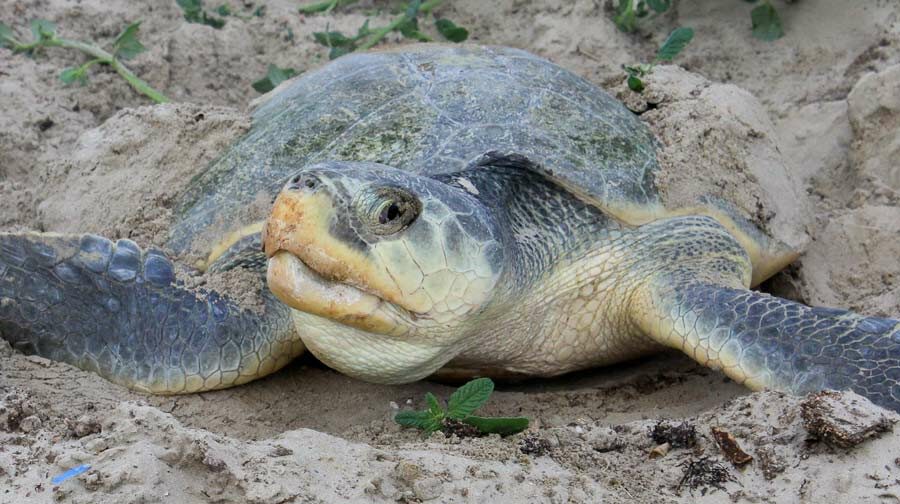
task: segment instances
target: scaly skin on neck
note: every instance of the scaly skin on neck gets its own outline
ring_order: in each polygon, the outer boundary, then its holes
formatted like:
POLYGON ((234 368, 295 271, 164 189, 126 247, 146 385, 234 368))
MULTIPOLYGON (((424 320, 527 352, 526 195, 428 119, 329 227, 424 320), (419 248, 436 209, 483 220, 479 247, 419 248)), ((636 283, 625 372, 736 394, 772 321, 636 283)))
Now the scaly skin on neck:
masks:
POLYGON ((491 167, 436 177, 452 185, 471 188, 506 226, 507 267, 496 288, 494 298, 463 341, 460 353, 448 366, 447 374, 513 374, 551 376, 589 367, 622 361, 659 350, 661 346, 643 334, 630 318, 628 310, 636 291, 650 271, 641 265, 651 259, 649 251, 640 252, 659 230, 652 225, 633 227, 620 223, 593 206, 574 198, 567 191, 539 175, 523 169, 491 167))

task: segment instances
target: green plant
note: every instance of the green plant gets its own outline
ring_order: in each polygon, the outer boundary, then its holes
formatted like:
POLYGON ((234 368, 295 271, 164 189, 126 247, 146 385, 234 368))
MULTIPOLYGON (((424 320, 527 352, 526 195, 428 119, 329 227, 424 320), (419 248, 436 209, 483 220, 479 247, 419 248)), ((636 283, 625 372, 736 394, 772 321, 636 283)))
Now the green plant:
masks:
POLYGON ((649 64, 645 63, 627 66, 628 65, 622 65, 628 76, 627 84, 630 89, 636 92, 642 92, 644 88, 643 77, 650 73, 655 65, 661 62, 670 62, 689 44, 694 35, 694 30, 690 28, 681 27, 674 30, 658 50, 655 59, 649 64))
POLYGON ((203 7, 203 0, 176 0, 177 5, 182 9, 184 19, 190 23, 203 24, 220 30, 225 24, 226 20, 210 15, 203 7))
POLYGON ((122 63, 145 51, 145 47, 137 39, 140 22, 130 23, 116 38, 109 53, 95 44, 58 37, 55 25, 47 20, 35 19, 30 22, 32 37, 31 42, 23 42, 17 39, 12 29, 0 23, 0 47, 6 47, 18 52, 33 55, 44 48, 57 47, 76 49, 92 57, 89 61, 77 67, 64 69, 59 78, 67 85, 76 82, 87 83, 87 69, 96 64, 109 65, 136 90, 158 103, 169 102, 168 98, 138 77, 122 63))
POLYGON ((309 4, 299 7, 299 12, 303 14, 311 14, 315 13, 328 12, 340 6, 354 3, 359 0, 325 0, 309 4))
MULTIPOLYGON (((366 50, 376 45, 391 32, 399 32, 403 37, 425 42, 432 39, 420 30, 419 21, 421 16, 430 14, 444 0, 413 0, 405 5, 402 13, 386 26, 377 28, 370 28, 368 19, 353 36, 346 35, 338 31, 317 32, 313 34, 315 40, 322 45, 330 48, 329 58, 333 59, 357 50, 366 50)), ((468 30, 443 17, 434 21, 435 29, 446 39, 453 42, 462 42, 468 38, 468 30)), ((328 12, 340 6, 349 5, 359 0, 325 0, 301 7, 300 12, 306 14, 328 12)))
MULTIPOLYGON (((777 11, 771 4, 769 0, 762 0, 761 4, 754 8, 751 12, 751 21, 752 33, 755 38, 767 41, 772 41, 781 38, 784 34, 781 21, 777 11)), ((757 0, 747 0, 754 4, 757 0)))
MULTIPOLYGON (((651 17, 665 12, 672 6, 672 0, 618 0, 613 21, 620 30, 630 33, 636 30, 641 19, 651 17)), ((751 19, 752 35, 760 40, 772 41, 781 38, 784 34, 780 18, 777 11, 771 4, 770 0, 746 0, 748 3, 761 3, 751 11, 751 19)))
MULTIPOLYGON (((265 12, 265 5, 261 5, 252 10, 249 14, 241 14, 233 11, 228 5, 222 4, 213 11, 220 16, 225 17, 231 16, 242 20, 247 21, 255 17, 262 17, 265 12)), ((248 9, 252 9, 253 5, 251 3, 248 9)))
POLYGON ((395 415, 395 421, 400 425, 417 428, 428 434, 440 430, 453 430, 454 425, 461 423, 474 427, 480 434, 489 434, 493 433, 505 436, 520 432, 528 428, 529 420, 523 417, 479 417, 471 414, 487 402, 493 392, 494 384, 489 378, 478 378, 465 384, 455 391, 449 398, 446 409, 442 407, 440 402, 435 395, 429 392, 425 397, 429 409, 422 411, 401 411, 395 415))
POLYGON ((296 70, 292 68, 281 68, 273 64, 269 64, 268 67, 266 77, 252 83, 253 89, 260 93, 266 93, 272 90, 282 82, 298 74, 296 70))
POLYGON ((617 27, 621 30, 630 33, 636 30, 639 19, 644 18, 653 13, 654 15, 663 13, 669 9, 671 5, 671 0, 619 0, 617 4, 615 15, 613 19, 617 27))

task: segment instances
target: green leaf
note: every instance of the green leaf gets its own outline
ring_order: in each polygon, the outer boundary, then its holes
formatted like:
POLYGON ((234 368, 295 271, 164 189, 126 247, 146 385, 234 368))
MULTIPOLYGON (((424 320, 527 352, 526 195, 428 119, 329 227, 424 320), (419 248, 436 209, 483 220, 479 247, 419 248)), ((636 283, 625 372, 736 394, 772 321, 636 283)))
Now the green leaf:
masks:
POLYGON ((649 13, 646 2, 645 0, 639 0, 635 8, 635 16, 638 18, 642 18, 646 17, 649 13))
POLYGON ((424 429, 428 423, 431 417, 430 413, 426 411, 400 411, 395 415, 394 420, 403 427, 412 427, 424 429))
POLYGON ((647 75, 652 69, 652 64, 638 64, 636 65, 622 65, 623 70, 630 75, 640 77, 647 75))
POLYGON ((12 48, 18 45, 18 41, 15 39, 15 35, 10 27, 4 24, 0 23, 0 47, 5 47, 12 48))
POLYGON ((223 4, 213 10, 217 14, 224 17, 230 16, 232 13, 230 7, 227 5, 223 4))
POLYGON ((614 22, 619 29, 628 33, 633 32, 636 28, 636 16, 633 4, 633 0, 619 0, 617 7, 617 12, 614 18, 614 22))
POLYGON ((313 3, 302 6, 298 9, 301 14, 310 14, 330 11, 340 6, 347 5, 354 3, 359 0, 325 0, 313 3))
POLYGON ((336 59, 342 56, 354 51, 356 47, 352 45, 350 46, 346 46, 332 47, 329 53, 329 59, 332 60, 336 59))
POLYGON ((447 415, 452 418, 461 420, 470 415, 487 401, 493 391, 494 385, 492 381, 488 378, 478 378, 465 384, 455 391, 450 397, 448 403, 448 411, 447 415))
POLYGON ((658 13, 662 13, 666 11, 670 8, 671 4, 671 0, 646 0, 651 9, 658 13))
POLYGON ((469 34, 468 30, 462 27, 458 26, 450 20, 446 19, 440 19, 435 22, 436 29, 448 40, 452 42, 459 43, 467 40, 469 34))
POLYGON ((469 416, 461 420, 465 423, 473 426, 483 433, 488 434, 498 434, 502 436, 506 436, 518 433, 526 429, 529 424, 529 419, 522 417, 500 417, 490 418, 473 416, 469 416))
POLYGON ((644 84, 642 80, 638 76, 634 75, 629 75, 627 79, 627 84, 629 88, 633 91, 640 93, 644 90, 644 84))
POLYGON ((185 20, 191 23, 203 24, 220 30, 225 24, 225 20, 208 15, 203 9, 203 5, 202 0, 176 0, 177 5, 182 9, 185 20))
POLYGON ((670 62, 690 43, 694 35, 694 30, 691 28, 681 27, 674 30, 659 49, 656 56, 656 60, 670 62))
POLYGON ((125 60, 130 59, 146 50, 145 46, 142 45, 137 38, 138 33, 141 22, 139 21, 128 25, 116 39, 114 43, 113 50, 114 56, 125 60))
POLYGON ((429 407, 429 411, 433 417, 444 419, 445 413, 438 400, 435 395, 430 392, 427 392, 425 397, 427 403, 429 407))
POLYGON ((41 19, 35 19, 30 22, 30 25, 34 41, 38 41, 51 39, 55 37, 56 27, 54 24, 49 21, 41 19))
POLYGON ((412 427, 420 429, 428 433, 435 432, 441 428, 443 416, 437 417, 430 411, 401 411, 396 414, 394 418, 397 423, 406 427, 412 427))
POLYGON ((423 0, 412 0, 408 5, 405 15, 409 20, 415 20, 417 17, 423 0))
POLYGON ((355 40, 337 31, 327 31, 325 32, 314 32, 313 36, 316 42, 327 47, 344 47, 352 45, 355 40))
POLYGON ((371 31, 369 27, 369 20, 367 19, 361 27, 357 30, 356 41, 364 37, 370 35, 371 31))
POLYGON ((64 69, 60 75, 60 79, 64 84, 69 85, 77 81, 83 85, 87 83, 86 68, 82 66, 80 67, 72 67, 64 69))
POLYGON ((767 41, 773 41, 780 38, 784 35, 780 18, 777 12, 773 6, 767 2, 755 8, 751 11, 752 35, 756 38, 767 41))
POLYGON ((260 93, 265 93, 271 91, 282 82, 298 74, 293 68, 280 68, 273 64, 269 64, 268 67, 266 76, 264 78, 252 83, 253 89, 260 93))
POLYGON ((405 37, 411 39, 424 42, 427 42, 431 40, 430 38, 419 30, 417 18, 408 18, 399 24, 396 29, 405 37))
POLYGON ((185 19, 190 22, 198 22, 202 11, 202 0, 176 0, 177 5, 181 8, 185 19))

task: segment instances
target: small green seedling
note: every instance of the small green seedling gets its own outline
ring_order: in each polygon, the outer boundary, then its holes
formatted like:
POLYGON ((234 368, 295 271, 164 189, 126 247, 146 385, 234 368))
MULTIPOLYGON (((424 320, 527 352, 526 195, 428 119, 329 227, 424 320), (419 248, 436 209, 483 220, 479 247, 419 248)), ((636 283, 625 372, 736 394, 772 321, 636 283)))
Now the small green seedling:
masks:
POLYGON ((218 17, 209 14, 203 7, 203 0, 176 0, 177 5, 182 9, 183 13, 184 19, 190 23, 204 24, 220 30, 225 25, 226 21, 218 17))
MULTIPOLYGON (((442 0, 413 0, 405 5, 403 13, 386 26, 378 28, 370 28, 368 19, 359 29, 353 37, 338 31, 317 32, 312 35, 319 44, 330 48, 329 59, 334 59, 350 52, 369 49, 377 44, 392 32, 399 32, 403 37, 428 43, 432 39, 420 30, 419 18, 429 14, 444 1, 442 0)), ((468 30, 455 24, 449 19, 435 19, 435 29, 447 40, 453 42, 462 42, 468 38, 468 30)), ((352 4, 359 0, 326 0, 300 7, 300 12, 306 14, 328 12, 338 7, 352 4)))
POLYGON ((302 14, 327 13, 341 6, 351 4, 356 2, 359 0, 325 0, 309 4, 299 7, 299 12, 302 14))
POLYGON ((504 436, 515 434, 524 430, 529 426, 529 419, 522 417, 479 417, 471 414, 486 403, 493 391, 495 384, 488 378, 478 378, 465 384, 455 391, 449 399, 445 410, 435 395, 429 392, 425 397, 428 407, 426 411, 401 411, 395 415, 395 421, 399 424, 406 427, 415 427, 429 434, 439 430, 445 430, 460 422, 472 426, 481 434, 497 434, 504 436))
MULTIPOLYGON (((242 14, 235 12, 227 5, 223 4, 214 9, 215 13, 222 17, 226 17, 231 16, 242 20, 247 21, 255 17, 262 17, 265 13, 265 5, 258 6, 248 14, 242 14)), ((249 5, 248 10, 253 8, 252 4, 249 5)))
MULTIPOLYGON (((618 0, 613 21, 620 30, 629 33, 636 31, 639 23, 642 19, 649 19, 669 10, 672 4, 672 0, 618 0)), ((780 18, 777 11, 771 4, 770 0, 761 0, 761 3, 751 11, 752 36, 762 40, 771 41, 781 38, 784 34, 780 18)), ((744 0, 750 3, 758 3, 760 0, 744 0)))
POLYGON ((109 65, 136 90, 158 103, 164 103, 170 101, 167 97, 139 78, 123 64, 123 60, 129 60, 147 49, 137 39, 140 22, 130 23, 116 38, 109 53, 95 44, 57 37, 56 27, 52 22, 35 18, 30 24, 32 39, 29 43, 18 40, 10 27, 0 24, 0 47, 6 47, 16 52, 34 55, 42 49, 52 47, 60 47, 76 49, 93 58, 78 67, 64 69, 59 78, 66 84, 77 82, 83 84, 87 82, 87 70, 95 64, 109 65))
POLYGON ((282 82, 293 77, 299 73, 294 68, 281 68, 273 64, 269 64, 266 76, 262 79, 255 81, 252 85, 253 89, 262 94, 266 93, 272 90, 282 82))
POLYGON ((643 77, 650 73, 655 65, 661 62, 671 62, 690 42, 694 35, 694 29, 682 27, 674 30, 659 49, 653 62, 627 66, 628 65, 622 65, 628 76, 627 84, 630 89, 636 92, 642 92, 644 89, 643 77))
POLYGON ((646 18, 652 14, 654 16, 666 12, 671 6, 671 0, 619 0, 616 9, 616 13, 613 19, 617 27, 624 32, 630 33, 636 30, 639 19, 646 18))
MULTIPOLYGON (((781 20, 776 9, 771 4, 769 0, 763 0, 761 4, 754 8, 751 12, 751 19, 752 35, 756 38, 767 41, 774 41, 784 36, 781 20)), ((747 0, 754 3, 758 0, 747 0)))

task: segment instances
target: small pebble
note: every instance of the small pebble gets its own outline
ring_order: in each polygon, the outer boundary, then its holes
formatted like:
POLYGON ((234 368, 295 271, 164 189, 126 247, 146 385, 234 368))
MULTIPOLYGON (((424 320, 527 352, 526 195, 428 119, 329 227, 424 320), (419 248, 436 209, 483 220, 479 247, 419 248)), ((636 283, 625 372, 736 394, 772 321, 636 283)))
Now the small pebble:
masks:
POLYGON ((412 486, 416 497, 423 501, 439 498, 443 491, 443 483, 438 477, 430 477, 415 482, 412 486))

